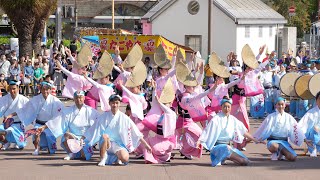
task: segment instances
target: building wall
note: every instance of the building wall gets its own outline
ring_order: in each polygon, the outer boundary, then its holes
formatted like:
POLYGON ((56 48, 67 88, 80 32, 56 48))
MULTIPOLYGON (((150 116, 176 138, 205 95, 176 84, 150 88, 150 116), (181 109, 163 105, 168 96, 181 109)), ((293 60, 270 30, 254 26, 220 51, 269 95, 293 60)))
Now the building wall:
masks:
MULTIPOLYGON (((236 37, 237 33, 236 28, 237 28, 235 22, 221 11, 220 9, 213 5, 212 12, 212 29, 211 34, 212 34, 211 45, 211 49, 212 53, 213 51, 217 53, 220 58, 224 61, 226 61, 227 55, 228 55, 230 51, 235 51, 236 49, 236 42, 237 38, 236 37)), ((211 54, 211 52, 208 53, 211 54)))
POLYGON ((281 48, 283 52, 287 52, 287 51, 289 48, 293 50, 293 55, 296 55, 296 48, 297 40, 296 42, 297 36, 297 28, 295 27, 284 27, 282 30, 282 46, 281 48))
MULTIPOLYGON (((277 31, 276 25, 251 25, 250 28, 250 36, 249 38, 245 37, 245 26, 243 25, 237 25, 237 30, 236 51, 238 56, 238 60, 242 63, 242 59, 241 54, 242 49, 245 44, 249 44, 251 48, 255 54, 258 54, 259 50, 260 47, 265 44, 267 45, 269 51, 271 51, 275 50, 276 38, 276 29, 277 31), (259 26, 262 26, 262 37, 259 37, 259 26), (269 30, 270 26, 271 26, 272 34, 270 37, 269 30)), ((264 53, 260 60, 265 57, 264 53)))
POLYGON ((176 43, 180 44, 185 45, 185 35, 202 35, 201 52, 203 56, 207 54, 207 50, 208 38, 207 34, 208 27, 207 23, 208 11, 208 1, 204 0, 199 0, 200 8, 199 12, 195 15, 189 14, 187 7, 190 0, 178 0, 170 7, 159 16, 152 21, 152 34, 161 35, 176 43))

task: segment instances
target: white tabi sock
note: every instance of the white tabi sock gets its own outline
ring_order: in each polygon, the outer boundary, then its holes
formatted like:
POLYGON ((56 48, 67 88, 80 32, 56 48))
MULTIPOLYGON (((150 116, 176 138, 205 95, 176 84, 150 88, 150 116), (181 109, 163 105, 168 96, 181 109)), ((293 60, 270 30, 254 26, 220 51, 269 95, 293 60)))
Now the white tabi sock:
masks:
POLYGON ((315 149, 311 152, 310 157, 317 157, 317 151, 316 147, 313 148, 315 149))
POLYGON ((108 154, 106 152, 104 156, 98 164, 98 166, 102 166, 101 167, 105 166, 107 158, 108 158, 108 154))
POLYGON ((74 154, 72 153, 68 153, 68 156, 63 159, 65 160, 69 160, 74 159, 74 154))
POLYGON ((35 149, 35 151, 31 154, 35 156, 39 155, 39 149, 35 149))

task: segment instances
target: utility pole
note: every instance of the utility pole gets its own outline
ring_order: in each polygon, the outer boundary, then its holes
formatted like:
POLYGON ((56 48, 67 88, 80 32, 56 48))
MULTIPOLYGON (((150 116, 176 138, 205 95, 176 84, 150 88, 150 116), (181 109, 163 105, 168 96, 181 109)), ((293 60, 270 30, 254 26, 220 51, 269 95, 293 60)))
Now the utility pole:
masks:
POLYGON ((62 38, 62 32, 61 34, 62 28, 62 24, 61 17, 62 19, 61 15, 62 17, 61 11, 62 13, 61 9, 62 11, 61 6, 61 0, 58 0, 58 4, 56 12, 55 19, 56 27, 55 25, 56 39, 57 45, 61 42, 62 38))
POLYGON ((114 29, 114 0, 112 0, 112 29, 114 29))
POLYGON ((75 28, 79 27, 78 26, 78 18, 77 14, 78 14, 77 4, 77 0, 75 0, 75 28))

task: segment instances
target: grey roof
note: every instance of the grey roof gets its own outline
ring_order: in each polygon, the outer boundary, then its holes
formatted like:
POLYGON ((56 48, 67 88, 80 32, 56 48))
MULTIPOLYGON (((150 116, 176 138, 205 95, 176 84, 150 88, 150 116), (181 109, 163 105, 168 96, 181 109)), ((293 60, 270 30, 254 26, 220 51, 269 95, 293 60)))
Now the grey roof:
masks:
POLYGON ((178 0, 161 0, 161 1, 147 12, 141 19, 144 20, 153 21, 153 19, 154 19, 168 8, 174 3, 178 0))
POLYGON ((279 24, 283 24, 287 23, 286 19, 280 14, 260 0, 213 0, 214 5, 216 6, 238 24, 272 24, 276 23, 279 24))
MULTIPOLYGON (((285 18, 270 7, 260 0, 213 0, 213 4, 217 7, 229 17, 237 24, 286 24, 287 20, 285 18)), ((140 19, 145 20, 152 21, 173 4, 178 0, 161 0, 158 4, 149 10, 147 14, 146 14, 140 19)))

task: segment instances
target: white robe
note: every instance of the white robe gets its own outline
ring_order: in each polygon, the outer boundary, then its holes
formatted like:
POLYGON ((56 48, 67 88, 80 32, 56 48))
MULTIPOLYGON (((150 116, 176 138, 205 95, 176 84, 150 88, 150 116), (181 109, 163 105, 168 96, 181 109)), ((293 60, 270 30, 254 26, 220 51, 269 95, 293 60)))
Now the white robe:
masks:
POLYGON ((304 134, 308 133, 316 126, 320 127, 320 110, 318 106, 316 104, 316 106, 308 111, 302 118, 299 122, 298 124, 300 129, 301 129, 304 134))
POLYGON ((69 132, 78 137, 81 137, 94 123, 97 119, 99 115, 98 111, 86 105, 83 105, 80 110, 74 105, 69 107, 64 109, 61 116, 58 116, 52 120, 47 122, 46 124, 52 133, 56 138, 64 134, 69 130, 69 132))
MULTIPOLYGON (((0 98, 0 117, 6 116, 14 112, 15 112, 23 107, 28 103, 29 99, 22 95, 18 94, 14 100, 12 98, 10 94, 7 94, 7 95, 0 98)), ((20 118, 17 116, 13 116, 14 122, 22 122, 22 123, 24 122, 20 120, 25 120, 20 118)))
POLYGON ((40 120, 45 122, 50 120, 57 116, 61 115, 62 108, 64 107, 63 103, 56 97, 55 97, 50 94, 48 96, 45 100, 43 96, 44 95, 40 94, 38 95, 33 97, 24 107, 19 109, 16 111, 17 115, 19 118, 24 120, 25 126, 27 126, 36 120, 40 120))
POLYGON ((221 134, 224 129, 227 133, 228 131, 229 139, 234 141, 238 143, 242 143, 244 139, 244 134, 248 131, 242 122, 235 118, 235 117, 231 115, 230 114, 228 118, 224 113, 221 112, 214 116, 206 127, 202 132, 201 137, 200 135, 199 140, 204 147, 209 150, 213 149, 221 134))
POLYGON ((285 131, 290 141, 296 145, 300 147, 303 142, 305 137, 303 133, 299 127, 298 128, 298 124, 294 118, 289 114, 285 112, 282 115, 277 111, 273 113, 268 115, 267 117, 260 126, 258 130, 255 132, 254 137, 258 139, 259 140, 264 140, 270 137, 274 130, 276 126, 277 121, 282 120, 280 121, 284 121, 284 128, 282 128, 282 131, 285 131))
POLYGON ((138 147, 140 143, 140 139, 144 137, 132 120, 126 115, 119 110, 114 116, 111 111, 105 112, 101 115, 100 115, 98 119, 93 126, 88 129, 84 136, 86 137, 86 142, 91 146, 98 142, 103 134, 107 134, 111 141, 116 142, 120 146, 127 149, 129 153, 133 151, 138 147))

